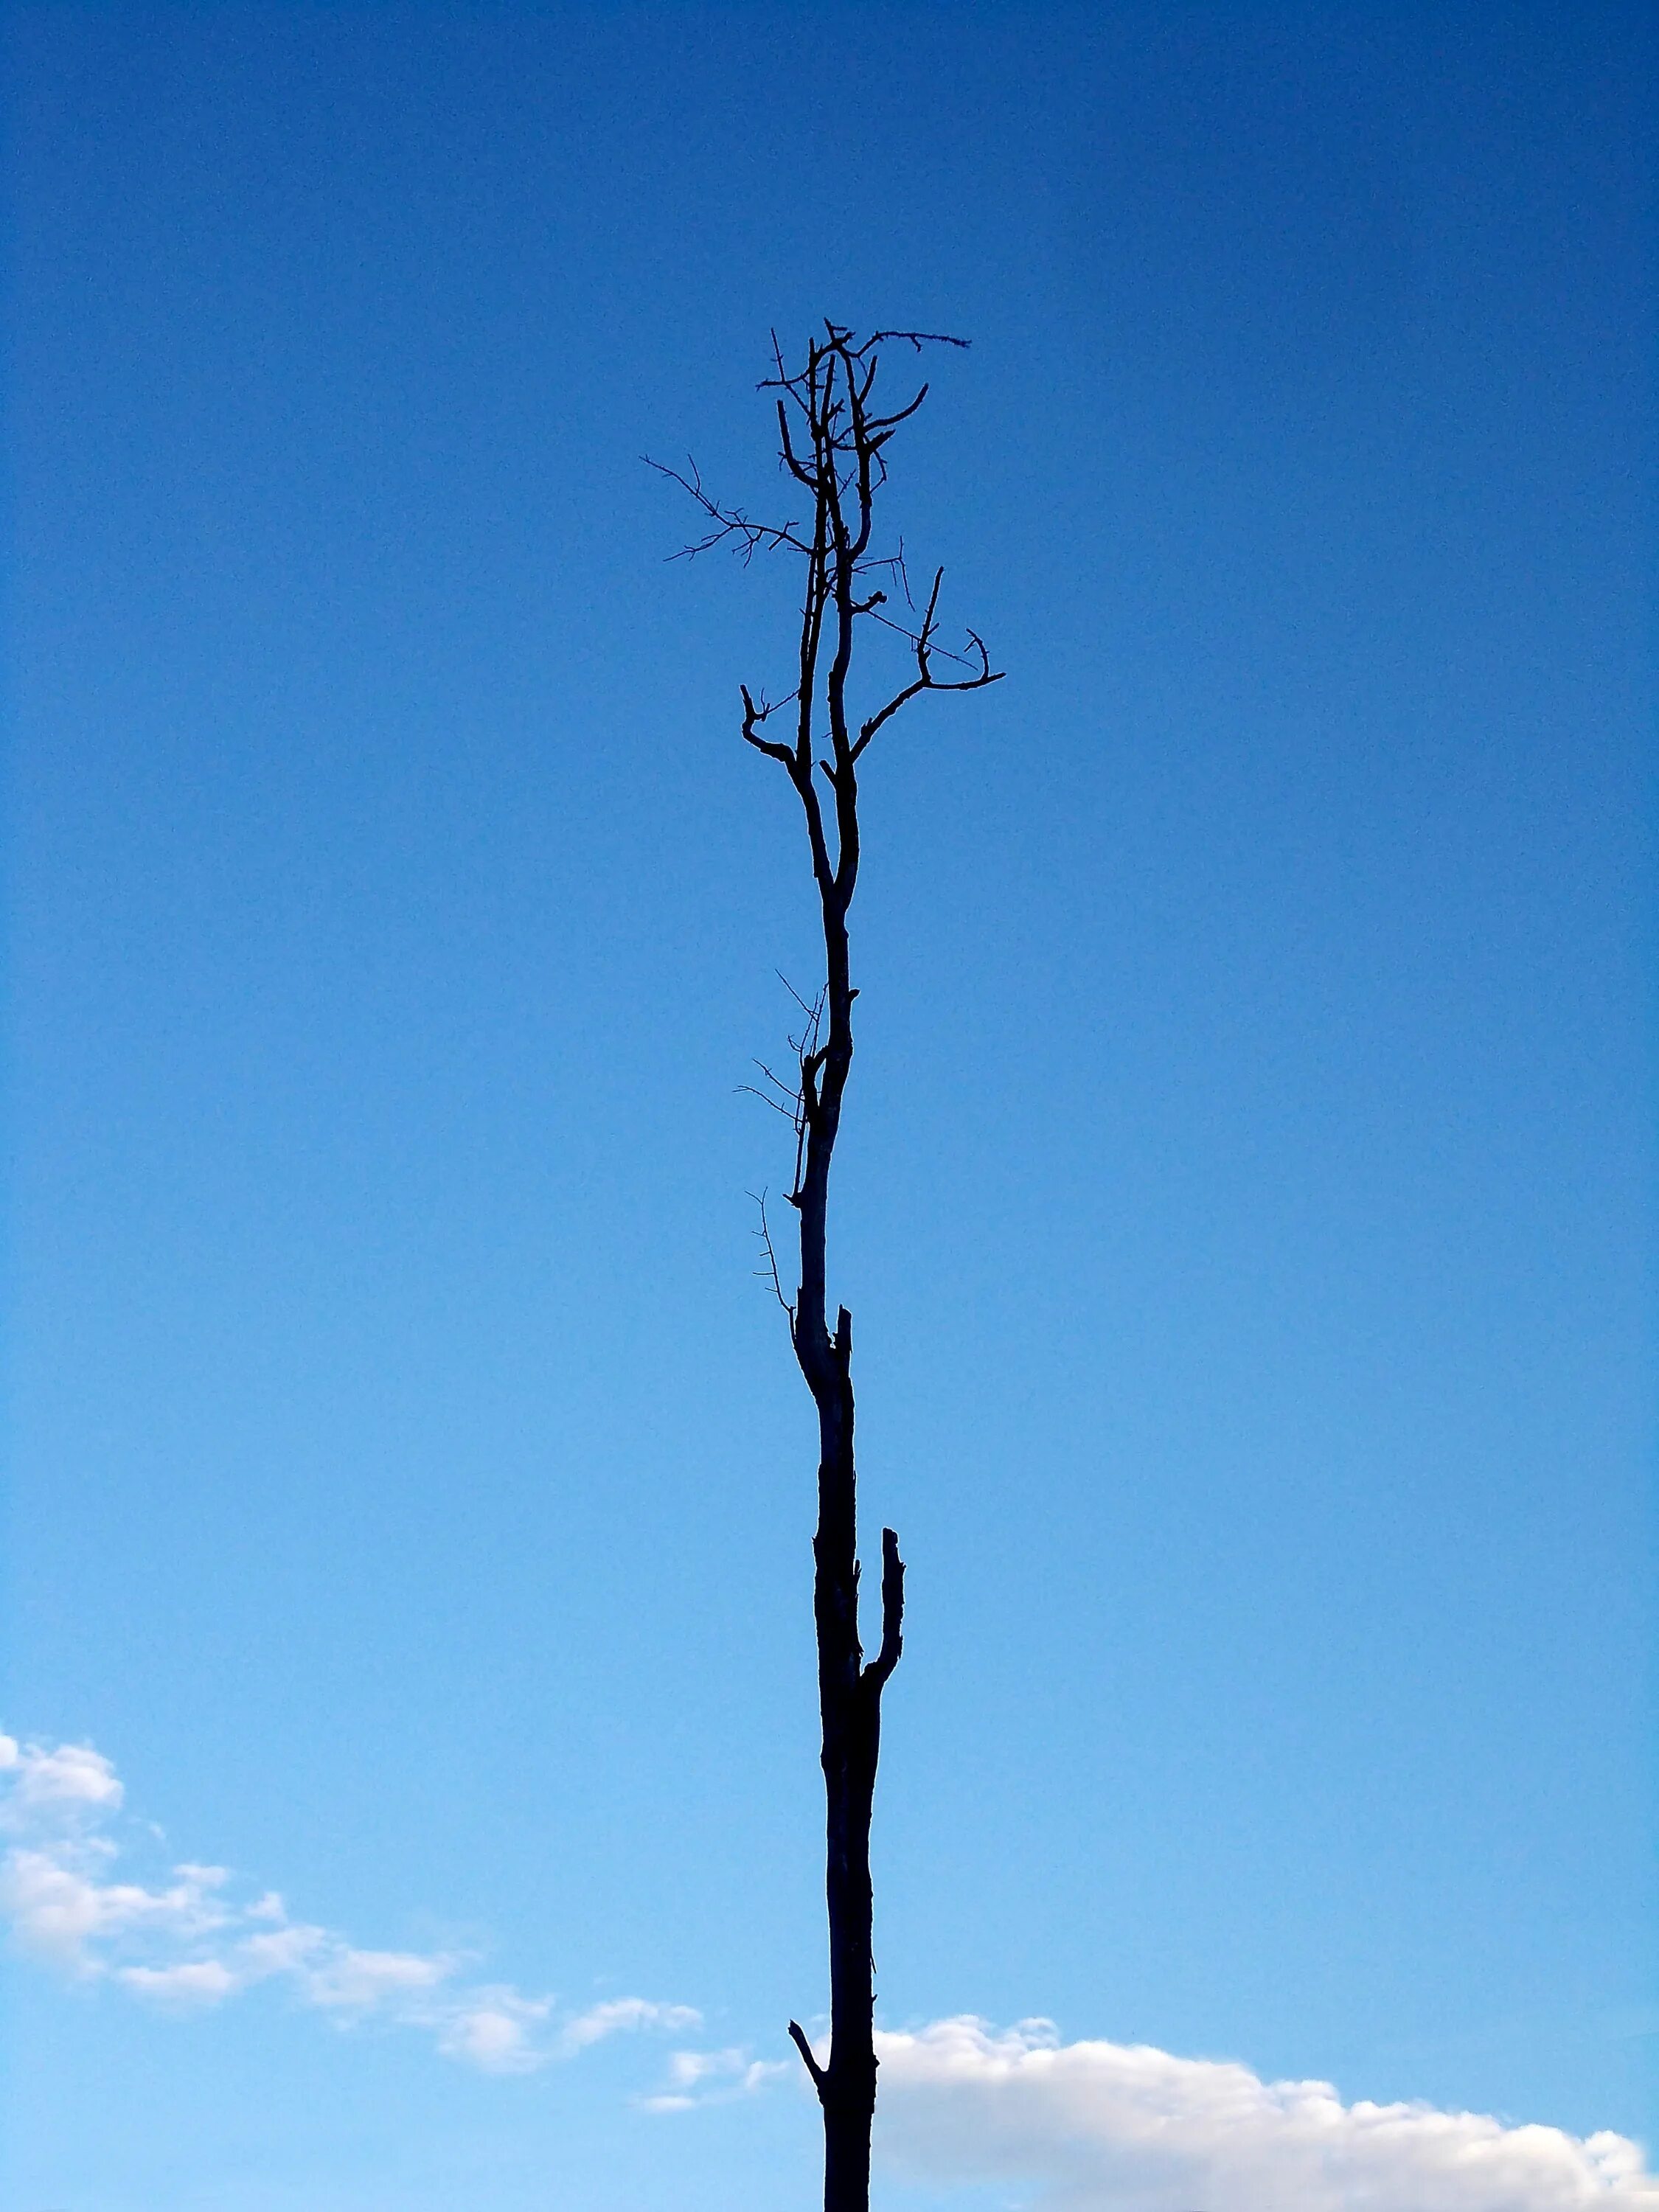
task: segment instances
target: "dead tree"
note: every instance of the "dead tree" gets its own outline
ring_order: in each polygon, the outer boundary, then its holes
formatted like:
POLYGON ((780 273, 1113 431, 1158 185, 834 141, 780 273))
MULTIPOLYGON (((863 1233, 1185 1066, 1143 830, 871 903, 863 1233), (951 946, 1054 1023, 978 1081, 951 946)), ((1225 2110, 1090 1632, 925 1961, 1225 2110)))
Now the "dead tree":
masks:
POLYGON ((882 1530, 881 1638, 876 1658, 865 1662, 860 1635, 851 1316, 844 1305, 828 1321, 826 1253, 830 1176, 854 1047, 848 919, 860 865, 858 767, 872 738, 923 693, 976 690, 1000 680, 978 635, 968 630, 964 653, 948 652, 939 636, 939 569, 919 611, 912 602, 901 547, 883 555, 872 544, 875 502, 887 476, 885 451, 896 429, 922 405, 927 386, 886 412, 876 395, 883 347, 963 343, 931 332, 879 331, 864 338, 831 322, 792 371, 774 341, 775 372, 760 387, 775 392, 781 468, 810 511, 808 520, 763 522, 710 496, 696 471, 665 471, 697 501, 708 526, 688 554, 727 544, 746 560, 763 550, 795 557, 805 568, 794 686, 776 700, 742 687, 742 738, 785 771, 802 810, 822 922, 825 967, 821 990, 807 1002, 789 1083, 763 1067, 763 1095, 793 1122, 796 1164, 787 1199, 799 1218, 799 1278, 795 1298, 786 1299, 763 1202, 761 1231, 770 1279, 788 1316, 794 1353, 817 1410, 819 1438, 814 1601, 827 1822, 826 1887, 830 1964, 830 2042, 823 2064, 798 2023, 788 2027, 822 2104, 825 2141, 824 2212, 866 2212, 876 2079, 870 1841, 883 1692, 901 1656, 904 1569, 893 1529, 882 1530), (850 701, 856 653, 866 637, 898 646, 908 667, 860 720, 850 701))

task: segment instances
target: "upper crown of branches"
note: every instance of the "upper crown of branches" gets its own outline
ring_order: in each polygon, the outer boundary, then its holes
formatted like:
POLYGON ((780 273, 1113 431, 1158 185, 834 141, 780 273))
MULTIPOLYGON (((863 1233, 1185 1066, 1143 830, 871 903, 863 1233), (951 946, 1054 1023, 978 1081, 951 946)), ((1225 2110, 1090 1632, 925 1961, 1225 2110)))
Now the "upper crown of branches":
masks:
POLYGON ((902 540, 891 554, 872 551, 875 497, 887 479, 886 446, 928 397, 925 380, 902 404, 889 407, 876 397, 884 345, 966 347, 967 341, 939 332, 878 330, 861 339, 849 328, 826 320, 823 335, 809 339, 804 365, 791 371, 773 334, 774 371, 758 388, 775 392, 781 468, 811 497, 811 519, 761 520, 710 495, 694 461, 684 471, 652 463, 690 495, 710 525, 704 536, 680 550, 690 557, 726 544, 746 562, 759 550, 788 551, 805 563, 796 684, 775 699, 742 689, 744 739, 787 768, 805 805, 819 878, 848 899, 856 867, 856 842, 848 842, 850 796, 855 764, 876 732, 922 691, 973 690, 1001 680, 978 633, 967 628, 965 651, 940 644, 938 611, 944 570, 936 570, 924 605, 918 609, 910 588, 902 540), (854 726, 848 715, 846 693, 856 624, 871 620, 907 641, 916 673, 854 726), (838 853, 830 866, 812 772, 820 732, 830 755, 815 763, 837 793, 838 853), (797 708, 793 742, 780 742, 763 732, 772 717, 793 704, 797 708), (890 612, 890 590, 900 594, 908 621, 890 612), (940 674, 939 663, 960 674, 940 674))

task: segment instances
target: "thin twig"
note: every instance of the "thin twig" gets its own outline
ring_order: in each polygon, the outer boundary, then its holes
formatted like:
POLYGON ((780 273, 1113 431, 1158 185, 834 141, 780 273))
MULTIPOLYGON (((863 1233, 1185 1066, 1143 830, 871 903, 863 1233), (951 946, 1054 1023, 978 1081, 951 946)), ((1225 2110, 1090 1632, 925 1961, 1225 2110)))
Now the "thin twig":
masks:
POLYGON ((766 1207, 767 1192, 763 1189, 760 1194, 750 1193, 750 1197, 757 1206, 761 1226, 755 1233, 762 1243, 767 1264, 763 1269, 754 1271, 760 1279, 769 1280, 777 1301, 793 1326, 795 1316, 794 1305, 784 1297, 775 1247, 770 1232, 766 1207))

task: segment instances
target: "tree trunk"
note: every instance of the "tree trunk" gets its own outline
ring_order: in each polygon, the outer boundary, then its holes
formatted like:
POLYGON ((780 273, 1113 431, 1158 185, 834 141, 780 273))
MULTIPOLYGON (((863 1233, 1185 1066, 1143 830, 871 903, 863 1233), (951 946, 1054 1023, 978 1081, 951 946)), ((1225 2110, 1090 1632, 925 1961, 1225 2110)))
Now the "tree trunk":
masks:
POLYGON ((1001 680, 975 632, 959 653, 939 643, 939 569, 919 619, 912 607, 902 550, 879 558, 870 551, 874 496, 886 479, 885 446, 927 397, 927 386, 889 415, 872 404, 883 344, 960 346, 963 341, 922 332, 878 332, 860 342, 849 329, 829 322, 798 372, 788 373, 774 343, 781 459, 788 477, 811 497, 812 525, 761 522, 708 496, 696 471, 663 471, 692 496, 712 526, 690 553, 728 543, 747 560, 762 549, 799 557, 805 570, 794 690, 776 702, 742 689, 744 740, 784 768, 803 809, 824 937, 824 987, 798 1040, 799 1087, 785 1085, 763 1066, 769 1101, 793 1121, 798 1147, 791 1202, 799 1212, 800 1278, 795 1302, 785 1301, 763 1202, 761 1227, 773 1286, 789 1315, 793 1350, 817 1411, 820 1448, 814 1594, 826 1814, 826 1881, 830 1968, 830 2056, 822 2066, 797 2022, 788 2028, 820 2097, 825 2134, 824 2212, 868 2212, 871 2142, 876 2084, 870 1840, 883 1691, 901 1655, 904 1571, 893 1530, 883 1529, 881 1650, 866 1667, 860 1642, 851 1319, 844 1306, 829 1329, 825 1286, 829 1177, 854 1048, 847 919, 860 862, 856 765, 876 732, 922 693, 974 691, 1001 680), (847 688, 860 622, 907 641, 916 672, 854 728, 847 688), (772 715, 792 707, 795 732, 788 743, 766 734, 772 715), (880 612, 896 584, 910 620, 880 612), (941 658, 963 673, 940 676, 941 658))
POLYGON ((873 2046, 872 1892, 870 1841, 879 1739, 881 1691, 897 1656, 902 1572, 893 1531, 884 1531, 884 1651, 876 1668, 863 1668, 857 1621, 858 1568, 855 1553, 855 1498, 849 1317, 842 1308, 833 1341, 834 1386, 822 1411, 818 1527, 815 1539, 815 1602, 826 1809, 826 1892, 830 1952, 831 2039, 830 2063, 815 2078, 822 2102, 825 2136, 824 2212, 866 2212, 877 2066, 873 2046))

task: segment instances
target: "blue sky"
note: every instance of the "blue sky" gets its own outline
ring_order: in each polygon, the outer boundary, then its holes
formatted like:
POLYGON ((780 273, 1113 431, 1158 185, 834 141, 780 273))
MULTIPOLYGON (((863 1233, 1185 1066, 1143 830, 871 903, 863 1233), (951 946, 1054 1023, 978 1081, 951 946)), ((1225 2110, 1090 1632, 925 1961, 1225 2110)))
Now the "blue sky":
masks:
POLYGON ((858 1316, 866 1514, 902 1532, 911 1601, 878 1805, 878 1953, 887 2053, 883 2204, 1226 2212, 1528 2212, 1659 2202, 1659 2185, 1577 2139, 1653 2136, 1648 1078, 1640 989, 1648 928, 1651 34, 1637 9, 18 8, 10 10, 12 1210, 8 1684, 9 2201, 21 2212, 626 2212, 813 2202, 816 2120, 781 2033, 825 2002, 810 1600, 811 1413, 754 1264, 749 1191, 787 1172, 776 1126, 736 1089, 788 1025, 776 970, 811 975, 811 913, 787 792, 736 738, 736 691, 787 666, 790 578, 665 559, 690 528, 647 452, 759 505, 774 494, 764 348, 825 315, 967 334, 896 459, 889 515, 1009 673, 983 698, 922 704, 871 758, 855 951, 862 1024, 837 1196, 834 1285, 858 1316), (1376 2160, 1362 2100, 1496 2118, 1461 2172, 1376 2160), (1331 2082, 1353 2162, 1307 2168, 1304 2082, 1331 2082), (1176 2163, 1136 2165, 1126 2112, 1158 2112, 1176 2163))

